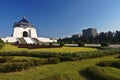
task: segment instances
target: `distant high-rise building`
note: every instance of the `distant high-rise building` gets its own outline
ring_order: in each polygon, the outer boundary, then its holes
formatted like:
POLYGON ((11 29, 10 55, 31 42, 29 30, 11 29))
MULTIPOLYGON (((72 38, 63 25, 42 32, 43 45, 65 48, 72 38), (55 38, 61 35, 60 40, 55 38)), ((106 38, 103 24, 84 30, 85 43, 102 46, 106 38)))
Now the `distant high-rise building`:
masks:
POLYGON ((83 36, 87 38, 91 38, 91 37, 95 38, 97 35, 97 29, 93 28, 90 28, 82 30, 83 36))

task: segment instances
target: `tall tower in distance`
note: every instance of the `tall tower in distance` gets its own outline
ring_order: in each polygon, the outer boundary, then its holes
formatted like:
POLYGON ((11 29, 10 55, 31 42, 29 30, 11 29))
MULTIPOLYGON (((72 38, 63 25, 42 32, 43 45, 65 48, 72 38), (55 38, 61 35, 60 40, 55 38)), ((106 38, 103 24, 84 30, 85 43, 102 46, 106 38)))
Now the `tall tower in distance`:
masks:
POLYGON ((82 30, 83 36, 87 38, 87 39, 93 37, 94 39, 97 35, 97 29, 95 28, 90 28, 82 30))

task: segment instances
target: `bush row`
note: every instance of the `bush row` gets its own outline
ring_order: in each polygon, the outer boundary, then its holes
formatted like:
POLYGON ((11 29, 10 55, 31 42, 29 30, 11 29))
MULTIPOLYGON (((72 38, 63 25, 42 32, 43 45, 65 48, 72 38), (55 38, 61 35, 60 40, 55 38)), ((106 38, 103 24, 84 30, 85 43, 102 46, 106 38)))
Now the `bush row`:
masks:
POLYGON ((89 51, 85 52, 75 52, 71 53, 67 52, 69 53, 64 52, 66 53, 62 52, 61 53, 59 52, 0 52, 0 56, 25 56, 36 57, 43 58, 56 57, 60 59, 60 61, 69 61, 80 60, 84 59, 93 58, 101 57, 109 55, 120 54, 120 49, 112 49, 110 50, 105 50, 91 51, 87 52, 89 51))
POLYGON ((113 76, 108 73, 106 73, 104 72, 104 68, 103 68, 96 66, 90 66, 92 67, 88 67, 85 71, 85 73, 90 79, 95 80, 120 80, 120 79, 117 78, 113 76))
POLYGON ((0 72, 5 72, 3 73, 8 72, 12 72, 25 70, 30 68, 30 67, 43 65, 48 64, 56 64, 60 61, 58 60, 60 59, 56 58, 52 57, 54 58, 42 59, 37 59, 23 60, 13 60, 7 63, 0 64, 0 72))
POLYGON ((1 56, 0 59, 0 63, 5 63, 11 61, 13 58, 13 56, 1 56))
POLYGON ((79 42, 78 45, 78 47, 84 47, 85 43, 83 42, 79 42))
POLYGON ((62 46, 58 45, 54 45, 51 43, 48 45, 44 45, 46 44, 41 45, 37 44, 38 45, 34 44, 16 44, 14 45, 19 47, 17 48, 27 48, 31 49, 42 48, 60 48, 62 46))
POLYGON ((21 62, 23 63, 10 63, 0 64, 0 72, 11 72, 24 70, 30 68, 30 63, 26 62, 21 62))
POLYGON ((108 42, 104 42, 100 44, 102 45, 100 46, 104 47, 109 46, 109 43, 108 42))
POLYGON ((103 61, 97 64, 98 65, 104 67, 108 66, 113 67, 119 68, 120 70, 120 60, 116 60, 118 61, 103 61))

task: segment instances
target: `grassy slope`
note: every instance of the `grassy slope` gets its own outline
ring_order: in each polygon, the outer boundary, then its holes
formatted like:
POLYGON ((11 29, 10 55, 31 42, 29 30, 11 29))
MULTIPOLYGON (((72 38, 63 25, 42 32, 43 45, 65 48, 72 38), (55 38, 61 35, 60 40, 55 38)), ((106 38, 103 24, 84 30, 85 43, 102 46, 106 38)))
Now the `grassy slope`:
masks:
POLYGON ((48 52, 75 52, 82 51, 86 51, 97 50, 94 48, 80 47, 69 47, 55 48, 47 48, 33 49, 22 48, 18 48, 15 46, 11 46, 13 45, 6 44, 0 51, 5 51, 3 52, 8 51, 35 51, 48 52))
POLYGON ((8 44, 6 44, 1 50, 0 48, 1 53, 3 50, 3 52, 16 51, 25 51, 29 49, 25 48, 18 48, 15 46, 8 44))
POLYGON ((107 67, 105 68, 106 70, 106 74, 107 73, 111 75, 120 79, 120 69, 107 67), (106 68, 107 68, 108 69, 106 69, 106 68))
POLYGON ((120 75, 119 76, 120 73, 120 69, 108 67, 104 67, 106 68, 103 68, 103 72, 108 75, 113 76, 120 79, 120 76, 119 78, 120 75))
MULTIPOLYGON (((40 80, 51 75, 56 74, 60 74, 66 78, 68 79, 66 80, 86 80, 80 73, 79 75, 79 71, 84 69, 89 66, 92 66, 101 61, 106 60, 116 60, 116 58, 113 58, 116 56, 106 56, 108 57, 99 58, 89 59, 81 61, 65 62, 57 64, 49 65, 40 66, 32 68, 28 70, 20 72, 10 73, 5 74, 3 73, 0 74, 0 80, 40 80)), ((119 76, 120 72, 120 71, 117 72, 117 70, 114 71, 116 72, 119 73, 115 75, 118 76, 119 76)), ((110 72, 112 72, 110 73, 114 72, 113 68, 110 72)))

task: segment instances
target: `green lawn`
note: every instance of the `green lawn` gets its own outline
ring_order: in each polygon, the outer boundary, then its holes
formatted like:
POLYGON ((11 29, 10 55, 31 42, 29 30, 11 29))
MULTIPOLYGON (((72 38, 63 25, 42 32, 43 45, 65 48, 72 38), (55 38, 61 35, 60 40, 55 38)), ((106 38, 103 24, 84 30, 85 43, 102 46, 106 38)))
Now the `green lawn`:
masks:
MULTIPOLYGON (((119 59, 114 57, 118 55, 111 55, 113 56, 108 56, 100 58, 96 58, 83 60, 79 61, 63 62, 62 62, 58 64, 52 64, 39 66, 30 68, 30 69, 19 72, 4 73, 0 73, 0 80, 86 80, 87 78, 81 74, 81 71, 85 69, 90 66, 94 66, 98 63, 102 61, 111 60, 115 60, 119 59), (56 78, 57 75, 58 78, 56 79, 49 79, 52 78, 56 78)), ((48 52, 74 52, 87 51, 98 50, 95 48, 79 47, 70 47, 54 48, 45 48, 35 49, 19 48, 15 47, 17 46, 14 46, 7 44, 0 50, 1 52, 16 51, 29 51, 27 52, 31 51, 48 52)), ((116 77, 119 77, 120 71, 120 69, 118 69, 110 67, 106 67, 104 68, 106 72, 107 73, 108 73, 116 77)), ((14 56, 13 58, 14 60, 31 59, 40 59, 38 58, 30 57, 18 56, 14 56)))
MULTIPOLYGON (((45 78, 49 77, 53 75, 60 75, 64 77, 65 78, 67 79, 65 80, 86 80, 86 78, 82 76, 79 72, 80 71, 86 68, 86 67, 93 66, 97 63, 101 61, 108 60, 117 60, 117 58, 115 58, 115 54, 114 56, 108 56, 100 58, 88 59, 80 61, 67 62, 63 62, 58 64, 45 65, 31 68, 28 70, 22 71, 22 72, 6 73, 0 73, 0 80, 41 80, 45 78)), ((108 70, 112 70, 108 72, 111 73, 113 73, 111 74, 117 73, 115 74, 117 78, 118 77, 120 73, 120 70, 119 69, 115 69, 108 67, 110 68, 105 68, 108 70)), ((60 79, 63 80, 65 79, 60 79)))
POLYGON ((85 51, 89 51, 98 50, 95 48, 81 47, 69 47, 55 48, 46 48, 32 49, 22 48, 18 48, 15 46, 8 44, 7 44, 1 49, 0 50, 1 52, 5 52, 14 51, 33 51, 46 52, 76 52, 85 51))

